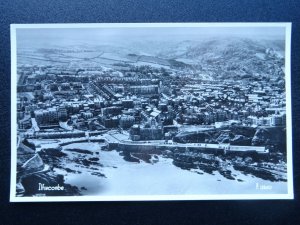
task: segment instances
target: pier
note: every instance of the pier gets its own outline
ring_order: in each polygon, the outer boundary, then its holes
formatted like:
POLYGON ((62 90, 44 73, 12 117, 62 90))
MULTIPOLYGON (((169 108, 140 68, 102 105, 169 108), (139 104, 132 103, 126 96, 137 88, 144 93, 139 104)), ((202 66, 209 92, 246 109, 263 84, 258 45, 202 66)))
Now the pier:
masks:
POLYGON ((111 135, 106 135, 106 139, 109 144, 112 140, 114 145, 118 140, 118 145, 121 149, 126 150, 130 150, 144 149, 144 150, 156 148, 161 149, 172 149, 177 148, 196 149, 200 151, 207 152, 212 152, 210 151, 217 152, 232 153, 237 152, 235 153, 240 153, 255 152, 259 154, 265 154, 269 153, 268 149, 264 146, 242 146, 226 144, 220 144, 198 143, 183 143, 171 142, 167 142, 163 140, 145 141, 135 141, 123 140, 119 140, 111 135), (112 137, 108 139, 107 136, 112 137))

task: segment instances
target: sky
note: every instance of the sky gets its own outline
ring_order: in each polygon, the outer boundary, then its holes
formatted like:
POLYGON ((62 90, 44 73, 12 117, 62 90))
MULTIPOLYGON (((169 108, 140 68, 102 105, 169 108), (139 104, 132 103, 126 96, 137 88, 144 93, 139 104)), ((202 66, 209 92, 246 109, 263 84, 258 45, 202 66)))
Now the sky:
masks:
POLYGON ((148 41, 187 41, 185 40, 195 41, 207 38, 214 37, 222 38, 229 37, 257 38, 262 39, 268 39, 285 40, 285 28, 281 27, 138 27, 119 27, 117 28, 17 28, 17 44, 18 48, 40 46, 46 45, 51 46, 59 46, 79 44, 113 44, 130 43, 143 40, 148 41))

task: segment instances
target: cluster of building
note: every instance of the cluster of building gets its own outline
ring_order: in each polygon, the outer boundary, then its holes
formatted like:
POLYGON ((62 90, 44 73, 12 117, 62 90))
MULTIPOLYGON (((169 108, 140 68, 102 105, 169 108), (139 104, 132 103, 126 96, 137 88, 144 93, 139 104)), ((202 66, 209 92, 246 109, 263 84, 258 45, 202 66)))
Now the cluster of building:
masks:
POLYGON ((285 126, 285 94, 284 89, 276 85, 275 81, 245 82, 245 80, 236 81, 206 80, 195 76, 195 72, 190 76, 187 70, 178 71, 173 69, 165 70, 153 69, 149 67, 131 67, 133 68, 104 70, 100 67, 80 69, 60 66, 19 66, 18 71, 18 85, 17 114, 18 128, 24 131, 32 129, 36 132, 43 130, 57 132, 77 132, 116 129, 128 132, 130 137, 133 141, 144 140, 170 139, 178 133, 178 128, 182 125, 216 125, 225 124, 229 121, 235 121, 246 126, 285 126))

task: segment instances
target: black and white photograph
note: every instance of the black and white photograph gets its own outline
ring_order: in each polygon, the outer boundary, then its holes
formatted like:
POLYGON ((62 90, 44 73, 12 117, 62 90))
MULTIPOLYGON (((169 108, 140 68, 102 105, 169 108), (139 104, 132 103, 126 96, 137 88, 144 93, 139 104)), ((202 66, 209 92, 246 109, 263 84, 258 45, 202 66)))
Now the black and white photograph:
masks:
POLYGON ((101 23, 93 24, 11 24, 11 185, 10 202, 62 201, 117 201, 148 200, 293 199, 292 146, 290 72, 291 23, 101 23))

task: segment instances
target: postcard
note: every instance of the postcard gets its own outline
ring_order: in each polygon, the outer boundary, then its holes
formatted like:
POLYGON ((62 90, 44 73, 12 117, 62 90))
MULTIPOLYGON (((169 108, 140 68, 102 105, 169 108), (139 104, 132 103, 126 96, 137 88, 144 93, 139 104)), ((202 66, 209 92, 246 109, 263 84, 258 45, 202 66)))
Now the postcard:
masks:
POLYGON ((102 24, 11 24, 11 185, 10 202, 85 201, 198 200, 275 199, 293 199, 291 100, 290 56, 291 52, 291 23, 106 23, 102 24))

